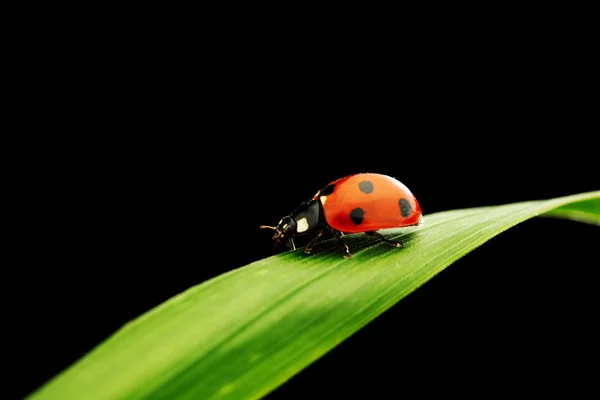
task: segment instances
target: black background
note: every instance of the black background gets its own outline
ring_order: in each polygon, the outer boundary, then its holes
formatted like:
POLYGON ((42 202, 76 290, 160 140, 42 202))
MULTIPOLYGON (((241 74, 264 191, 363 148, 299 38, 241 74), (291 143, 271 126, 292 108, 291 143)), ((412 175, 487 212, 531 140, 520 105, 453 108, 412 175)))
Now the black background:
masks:
MULTIPOLYGON (((239 37, 238 45, 197 55, 165 45, 160 62, 148 51, 114 53, 104 65, 82 62, 78 69, 63 74, 71 84, 63 86, 38 78, 49 87, 36 121, 52 131, 76 134, 24 141, 14 170, 27 174, 15 195, 25 211, 16 213, 21 222, 13 237, 17 258, 11 261, 13 277, 3 279, 6 295, 5 326, 12 348, 5 361, 20 380, 14 389, 21 398, 82 356, 123 324, 187 288, 225 272, 273 254, 270 234, 258 230, 260 224, 274 224, 329 181, 356 172, 378 172, 397 177, 413 191, 426 215, 440 211, 556 197, 600 189, 597 174, 597 152, 589 141, 598 132, 597 111, 587 97, 593 91, 595 70, 585 49, 548 41, 546 46, 503 46, 501 39, 464 46, 439 38, 424 46, 393 48, 330 49, 318 52, 267 47, 262 53, 239 37)), ((303 398, 327 391, 344 397, 365 390, 374 395, 414 388, 424 394, 438 389, 447 394, 572 390, 591 387, 587 366, 595 345, 596 291, 592 278, 597 266, 598 227, 573 222, 536 218, 510 229, 464 257, 268 396, 272 398, 303 398)))

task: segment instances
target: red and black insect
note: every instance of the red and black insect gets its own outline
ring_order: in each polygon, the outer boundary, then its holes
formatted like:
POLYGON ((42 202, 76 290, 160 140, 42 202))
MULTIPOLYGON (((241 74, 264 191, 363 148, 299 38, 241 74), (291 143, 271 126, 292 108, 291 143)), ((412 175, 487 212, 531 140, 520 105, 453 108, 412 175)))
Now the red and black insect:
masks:
POLYGON ((341 178, 330 183, 320 190, 309 200, 303 203, 290 214, 281 219, 276 227, 262 225, 261 229, 272 229, 276 232, 273 238, 279 246, 283 241, 290 248, 295 249, 294 236, 314 233, 314 237, 304 249, 305 253, 309 253, 322 235, 325 229, 329 229, 342 248, 346 258, 352 257, 348 247, 340 237, 347 233, 364 233, 378 238, 393 247, 403 247, 402 243, 389 240, 376 231, 383 229, 420 225, 423 221, 421 209, 412 192, 403 184, 394 178, 385 175, 373 173, 360 173, 341 178))

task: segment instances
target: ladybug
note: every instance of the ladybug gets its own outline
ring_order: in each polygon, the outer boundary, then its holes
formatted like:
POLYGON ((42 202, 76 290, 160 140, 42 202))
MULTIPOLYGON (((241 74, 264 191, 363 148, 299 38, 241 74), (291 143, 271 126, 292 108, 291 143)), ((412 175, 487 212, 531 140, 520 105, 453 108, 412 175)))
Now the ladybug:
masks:
POLYGON ((375 173, 358 173, 335 180, 321 189, 309 200, 301 204, 289 215, 282 218, 276 227, 263 225, 259 228, 275 230, 273 238, 278 246, 283 242, 291 249, 295 249, 294 236, 311 233, 315 235, 303 251, 308 254, 327 228, 343 249, 343 258, 350 258, 351 254, 348 247, 341 238, 344 234, 363 233, 377 238, 394 247, 404 247, 402 243, 389 240, 376 231, 383 229, 420 225, 423 221, 421 209, 415 197, 404 184, 392 177, 375 173))

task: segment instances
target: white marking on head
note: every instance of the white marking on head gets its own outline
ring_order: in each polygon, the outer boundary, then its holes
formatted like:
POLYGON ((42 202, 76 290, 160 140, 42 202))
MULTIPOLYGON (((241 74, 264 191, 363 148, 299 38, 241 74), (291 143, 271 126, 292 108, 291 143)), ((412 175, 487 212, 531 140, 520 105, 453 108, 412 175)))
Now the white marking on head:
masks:
POLYGON ((304 232, 308 230, 309 226, 308 222, 306 218, 302 218, 297 221, 297 232, 300 233, 304 232))
POLYGON ((322 204, 323 205, 324 205, 327 199, 327 196, 320 196, 320 200, 322 204))

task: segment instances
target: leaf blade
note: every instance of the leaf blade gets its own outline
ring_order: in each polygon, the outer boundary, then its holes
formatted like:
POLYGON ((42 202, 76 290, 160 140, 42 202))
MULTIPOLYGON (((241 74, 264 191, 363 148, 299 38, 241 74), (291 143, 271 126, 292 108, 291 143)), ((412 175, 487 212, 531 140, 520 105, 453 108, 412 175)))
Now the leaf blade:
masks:
POLYGON ((391 239, 402 239, 405 249, 395 250, 383 244, 354 235, 345 236, 355 256, 345 261, 333 240, 320 244, 310 257, 296 251, 260 260, 193 287, 128 324, 83 358, 32 395, 31 399, 72 398, 100 399, 143 398, 260 398, 317 359, 456 260, 512 226, 535 216, 549 216, 572 219, 575 211, 600 218, 600 191, 555 199, 451 211, 428 215, 422 227, 384 231, 391 239))
POLYGON ((544 217, 570 219, 568 220, 596 225, 600 225, 600 203, 591 199, 567 204, 551 210, 542 215, 544 217))

